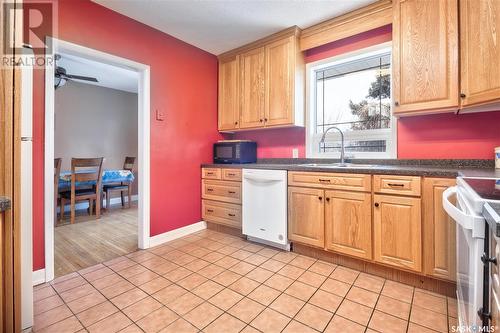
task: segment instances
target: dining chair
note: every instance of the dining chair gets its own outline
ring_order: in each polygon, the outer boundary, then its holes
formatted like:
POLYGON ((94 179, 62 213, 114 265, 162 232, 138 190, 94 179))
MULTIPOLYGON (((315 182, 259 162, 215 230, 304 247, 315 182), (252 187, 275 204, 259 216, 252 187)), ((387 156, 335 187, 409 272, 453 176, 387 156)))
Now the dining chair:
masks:
MULTIPOLYGON (((128 195, 128 207, 131 208, 131 202, 132 182, 126 183, 122 182, 119 184, 114 184, 104 185, 103 190, 104 195, 105 193, 106 199, 106 209, 110 209, 110 203, 111 195, 110 195, 113 191, 118 192, 119 190, 121 197, 121 204, 124 208, 124 192, 126 191, 128 195)), ((133 172, 135 161, 136 157, 130 157, 126 156, 124 161, 123 170, 127 170, 133 172)))
POLYGON ((104 158, 100 157, 101 158, 72 158, 71 163, 71 191, 61 192, 61 222, 64 217, 64 209, 66 201, 70 200, 71 210, 71 224, 73 224, 75 219, 75 210, 76 202, 81 201, 89 201, 89 215, 92 215, 93 211, 93 205, 95 200, 95 206, 96 218, 100 218, 102 182, 102 166, 104 158), (77 188, 77 183, 84 184, 77 188), (86 183, 90 185, 85 186, 86 183))
POLYGON ((54 161, 54 222, 56 225, 58 219, 57 212, 57 208, 59 201, 59 183, 62 160, 61 158, 55 158, 54 161))

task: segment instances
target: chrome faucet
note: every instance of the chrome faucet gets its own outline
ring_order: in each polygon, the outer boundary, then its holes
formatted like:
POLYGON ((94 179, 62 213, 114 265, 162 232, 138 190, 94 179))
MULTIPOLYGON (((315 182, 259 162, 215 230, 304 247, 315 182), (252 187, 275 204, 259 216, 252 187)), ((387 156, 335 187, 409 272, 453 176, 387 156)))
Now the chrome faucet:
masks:
MULTIPOLYGON (((319 143, 320 148, 321 150, 321 144, 323 144, 324 146, 325 137, 328 132, 333 129, 337 130, 340 133, 341 137, 341 150, 340 161, 341 165, 344 165, 345 163, 345 156, 344 139, 344 135, 341 129, 337 127, 333 126, 328 128, 324 131, 324 132, 319 143)), ((324 147, 324 151, 327 149, 323 146, 324 147)))

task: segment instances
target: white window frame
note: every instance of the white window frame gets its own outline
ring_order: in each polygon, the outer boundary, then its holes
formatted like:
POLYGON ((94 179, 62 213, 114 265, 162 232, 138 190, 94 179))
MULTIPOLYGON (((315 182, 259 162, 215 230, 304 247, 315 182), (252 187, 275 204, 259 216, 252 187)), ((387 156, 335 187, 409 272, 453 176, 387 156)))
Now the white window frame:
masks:
MULTIPOLYGON (((319 152, 319 144, 322 134, 315 133, 316 121, 316 77, 315 73, 329 67, 383 53, 391 52, 391 69, 392 67, 392 52, 391 41, 340 55, 335 56, 306 64, 306 158, 340 158, 340 152, 319 152)), ((389 131, 390 138, 387 142, 387 147, 386 152, 350 152, 346 153, 346 158, 353 159, 397 159, 397 121, 393 113, 391 102, 391 110, 390 129, 371 130, 367 131, 344 132, 345 140, 356 140, 386 138, 389 131)), ((326 139, 339 140, 341 135, 336 131, 331 131, 326 134, 326 139)), ((391 100, 392 102, 392 88, 391 90, 391 100)))

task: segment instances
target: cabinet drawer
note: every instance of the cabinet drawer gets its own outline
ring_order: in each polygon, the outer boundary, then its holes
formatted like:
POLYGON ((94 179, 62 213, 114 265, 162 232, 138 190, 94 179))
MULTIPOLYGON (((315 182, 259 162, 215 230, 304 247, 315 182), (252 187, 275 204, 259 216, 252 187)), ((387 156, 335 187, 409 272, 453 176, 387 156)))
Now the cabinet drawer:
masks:
POLYGON ((222 178, 223 180, 236 181, 241 181, 241 169, 227 169, 223 168, 222 171, 222 178))
POLYGON ((331 189, 335 189, 357 191, 371 191, 371 175, 357 174, 340 174, 316 172, 288 172, 288 185, 331 189))
POLYGON ((220 202, 208 200, 202 200, 202 216, 205 221, 222 224, 241 229, 241 205, 220 202))
POLYGON ((232 203, 241 203, 241 183, 229 181, 221 181, 204 179, 202 182, 202 199, 209 199, 227 202, 232 203))
POLYGON ((421 196, 421 178, 414 176, 408 176, 386 175, 374 175, 374 192, 379 193, 396 194, 400 195, 421 196))
POLYGON ((220 180, 221 178, 221 169, 219 168, 202 168, 202 178, 207 179, 215 179, 220 180))

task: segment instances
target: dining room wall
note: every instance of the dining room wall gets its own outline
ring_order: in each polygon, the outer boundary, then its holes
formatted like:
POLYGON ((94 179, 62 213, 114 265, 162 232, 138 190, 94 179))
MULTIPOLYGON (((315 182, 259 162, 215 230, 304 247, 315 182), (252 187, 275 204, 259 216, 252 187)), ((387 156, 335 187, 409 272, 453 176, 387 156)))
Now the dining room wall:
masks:
MULTIPOLYGON (((55 90, 55 118, 54 153, 56 158, 62 158, 62 170, 71 170, 71 157, 104 157, 103 169, 122 169, 125 156, 138 157, 138 94, 105 87, 76 82, 72 81, 55 90)), ((137 194, 137 181, 134 181, 131 193, 137 194)), ((137 162, 134 173, 137 180, 137 162)))

